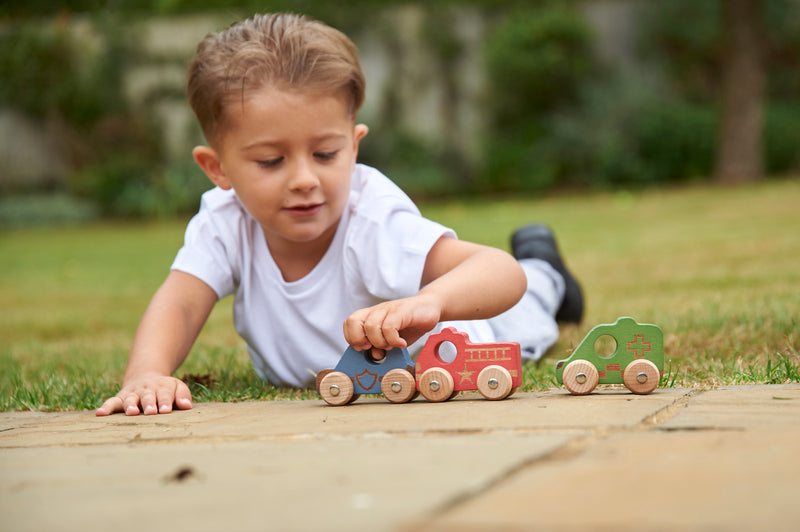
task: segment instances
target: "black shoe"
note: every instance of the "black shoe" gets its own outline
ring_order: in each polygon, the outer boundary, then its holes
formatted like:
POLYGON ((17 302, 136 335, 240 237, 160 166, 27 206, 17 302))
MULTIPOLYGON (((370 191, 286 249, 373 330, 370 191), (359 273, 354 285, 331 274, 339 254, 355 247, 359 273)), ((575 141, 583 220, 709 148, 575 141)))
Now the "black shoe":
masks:
POLYGON ((531 224, 518 229, 512 236, 511 242, 512 252, 516 259, 534 258, 544 260, 550 264, 555 270, 561 274, 565 282, 565 292, 564 297, 555 317, 557 321, 567 323, 580 324, 583 314, 583 297, 579 283, 566 268, 558 250, 556 242, 552 232, 545 224, 531 224))

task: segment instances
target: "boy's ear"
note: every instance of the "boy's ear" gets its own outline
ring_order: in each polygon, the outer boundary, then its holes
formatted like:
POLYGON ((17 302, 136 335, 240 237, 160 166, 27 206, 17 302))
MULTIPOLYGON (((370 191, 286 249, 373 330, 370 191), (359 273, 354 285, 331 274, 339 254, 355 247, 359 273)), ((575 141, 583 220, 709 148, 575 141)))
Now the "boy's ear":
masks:
POLYGON ((364 124, 356 124, 354 131, 354 150, 357 154, 359 144, 362 139, 366 136, 369 130, 368 126, 364 124))
POLYGON ((369 130, 365 124, 356 124, 354 131, 354 141, 353 152, 354 156, 353 165, 355 165, 357 155, 360 141, 366 136, 369 130))
POLYGON ((193 149, 192 154, 195 161, 213 183, 222 189, 229 190, 232 186, 221 166, 221 162, 218 154, 213 148, 206 146, 198 146, 193 149))

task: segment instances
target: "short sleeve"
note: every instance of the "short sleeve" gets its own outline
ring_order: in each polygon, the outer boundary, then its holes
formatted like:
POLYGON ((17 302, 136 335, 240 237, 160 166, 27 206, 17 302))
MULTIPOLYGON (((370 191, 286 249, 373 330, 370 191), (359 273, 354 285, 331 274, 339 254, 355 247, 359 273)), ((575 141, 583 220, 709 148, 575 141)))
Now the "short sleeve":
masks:
POLYGON ((220 299, 234 292, 237 282, 236 247, 239 243, 235 226, 242 221, 242 208, 232 193, 218 189, 213 189, 203 195, 200 209, 187 226, 183 246, 178 252, 171 269, 186 272, 202 280, 214 290, 220 299))
POLYGON ((424 266, 431 248, 442 237, 456 238, 455 233, 451 229, 423 217, 410 199, 383 175, 379 174, 370 178, 387 180, 374 187, 366 186, 359 197, 346 244, 345 265, 349 275, 355 277, 369 294, 380 300, 391 300, 410 296, 419 292, 424 266))

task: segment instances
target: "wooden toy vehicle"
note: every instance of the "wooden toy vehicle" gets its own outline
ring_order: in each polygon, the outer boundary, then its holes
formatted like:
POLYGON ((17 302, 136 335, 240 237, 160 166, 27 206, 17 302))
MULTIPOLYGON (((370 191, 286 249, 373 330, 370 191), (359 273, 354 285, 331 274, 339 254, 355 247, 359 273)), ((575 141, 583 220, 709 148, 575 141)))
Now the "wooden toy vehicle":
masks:
POLYGON ((486 398, 492 400, 503 399, 511 395, 522 382, 522 374, 520 346, 517 342, 473 344, 466 333, 457 331, 454 327, 446 327, 439 333, 430 336, 423 347, 416 361, 416 387, 428 401, 437 402, 448 400, 460 391, 477 390, 486 398), (447 341, 455 348, 455 358, 449 362, 442 358, 440 350, 447 341))
POLYGON ((417 394, 414 376, 414 364, 406 350, 397 348, 387 351, 385 358, 380 361, 374 361, 368 351, 358 351, 349 346, 334 369, 322 370, 317 376, 317 391, 326 403, 336 406, 344 405, 356 400, 361 393, 381 393, 392 403, 403 403, 412 400, 417 394))
POLYGON ((664 360, 663 333, 658 326, 649 324, 639 324, 631 317, 619 317, 615 323, 598 325, 592 329, 568 358, 557 362, 556 369, 556 380, 565 386, 573 395, 584 395, 590 393, 599 384, 623 384, 634 394, 649 394, 657 387, 663 374, 664 360), (598 341, 608 341, 611 345, 598 354, 598 341))

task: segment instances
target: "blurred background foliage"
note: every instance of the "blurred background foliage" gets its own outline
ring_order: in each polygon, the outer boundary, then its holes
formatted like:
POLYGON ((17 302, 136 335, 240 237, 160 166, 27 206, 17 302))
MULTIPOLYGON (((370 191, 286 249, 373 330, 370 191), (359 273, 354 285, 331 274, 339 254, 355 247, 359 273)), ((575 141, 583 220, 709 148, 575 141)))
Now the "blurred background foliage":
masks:
MULTIPOLYGON (((176 152, 166 147, 169 134, 158 115, 155 95, 136 103, 126 91, 126 79, 147 60, 169 66, 168 58, 146 57, 136 20, 162 17, 172 19, 211 13, 229 22, 256 12, 287 10, 309 14, 345 31, 365 50, 358 37, 369 29, 387 34, 396 14, 412 5, 423 21, 415 37, 431 59, 444 104, 439 105, 443 125, 433 139, 407 126, 409 110, 398 88, 369 86, 368 91, 379 90, 381 103, 370 117, 371 134, 362 146, 361 161, 377 166, 414 196, 544 192, 563 189, 635 187, 706 180, 713 175, 720 125, 721 70, 724 51, 722 0, 649 2, 599 0, 530 2, 493 0, 449 1, 425 3, 361 0, 334 3, 318 0, 277 1, 235 0, 76 0, 65 2, 30 0, 0 4, 0 108, 38 126, 63 164, 60 179, 0 180, 0 225, 85 219, 92 216, 140 217, 185 215, 197 209, 200 194, 210 186, 189 156, 190 142, 176 152), (634 32, 627 51, 619 56, 598 53, 600 35, 587 14, 598 4, 626 4, 634 32), (479 96, 468 104, 480 112, 472 144, 462 139, 461 107, 446 102, 464 100, 464 58, 473 42, 480 43, 479 61, 468 68, 482 70, 479 96), (481 19, 481 34, 466 40, 458 34, 465 11, 481 19), (83 24, 92 31, 74 31, 83 24)), ((797 172, 800 162, 800 4, 797 0, 762 0, 767 82, 764 118, 763 167, 772 177, 797 172)), ((400 33, 385 40, 389 58, 380 66, 395 75, 392 50, 403 47, 400 33)), ((158 96, 162 105, 184 106, 179 89, 158 96)), ((203 142, 196 128, 189 137, 203 142)), ((181 58, 184 70, 191 50, 181 58)), ((203 36, 196 33, 189 49, 203 36)))

